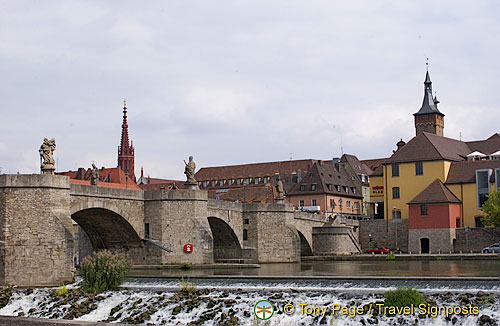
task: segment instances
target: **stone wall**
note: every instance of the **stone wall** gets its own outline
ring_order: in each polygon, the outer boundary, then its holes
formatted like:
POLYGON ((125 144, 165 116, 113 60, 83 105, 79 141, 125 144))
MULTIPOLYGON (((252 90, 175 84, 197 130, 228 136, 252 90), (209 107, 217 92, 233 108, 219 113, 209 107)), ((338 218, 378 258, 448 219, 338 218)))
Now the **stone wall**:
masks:
POLYGON ((408 252, 408 219, 392 219, 390 220, 363 220, 359 221, 359 241, 363 250, 378 246, 385 246, 390 249, 394 249, 398 248, 404 252, 408 252), (371 231, 371 243, 369 235, 371 231))
POLYGON ((173 251, 171 252, 162 251, 161 258, 161 264, 181 264, 185 263, 198 264, 202 264, 213 263, 213 239, 208 220, 207 201, 207 192, 199 190, 177 189, 173 190, 147 191, 145 193, 146 209, 148 213, 155 217, 156 220, 161 219, 160 225, 153 226, 159 229, 160 234, 154 232, 151 236, 159 237, 163 245, 173 251), (184 244, 189 244, 193 245, 193 251, 190 253, 184 253, 184 244))
POLYGON ((500 243, 500 227, 495 228, 471 228, 469 233, 464 231, 466 230, 463 228, 456 229, 456 238, 454 246, 454 251, 457 252, 463 251, 461 252, 481 252, 483 248, 488 246, 494 243, 500 243))
POLYGON ((0 175, 0 284, 7 282, 12 285, 33 286, 55 285, 72 280, 74 245, 72 233, 74 232, 70 216, 70 191, 69 178, 65 176, 39 175, 0 175))
POLYGON ((248 231, 248 240, 244 241, 245 247, 251 247, 256 248, 258 261, 261 263, 284 262, 300 262, 300 238, 293 224, 294 217, 293 206, 290 204, 243 204, 244 214, 244 218, 249 218, 248 231))
POLYGON ((425 238, 429 238, 429 253, 449 253, 453 252, 453 241, 455 238, 455 228, 435 228, 433 229, 410 229, 409 232, 408 248, 409 252, 414 253, 422 253, 421 243, 420 239, 425 238))
POLYGON ((314 227, 312 231, 313 243, 313 252, 317 255, 327 255, 350 254, 359 253, 357 242, 352 232, 352 228, 348 226, 329 226, 327 227, 314 227))

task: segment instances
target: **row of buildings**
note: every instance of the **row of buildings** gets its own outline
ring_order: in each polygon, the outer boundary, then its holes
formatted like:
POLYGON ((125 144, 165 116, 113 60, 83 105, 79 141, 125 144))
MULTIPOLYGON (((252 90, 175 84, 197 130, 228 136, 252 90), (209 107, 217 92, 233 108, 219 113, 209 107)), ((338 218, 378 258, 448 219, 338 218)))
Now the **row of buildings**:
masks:
MULTIPOLYGON (((425 230, 439 229, 441 234, 450 234, 450 242, 455 228, 472 227, 482 227, 482 205, 490 192, 497 191, 500 186, 500 134, 496 133, 484 140, 464 141, 444 137, 444 115, 438 108, 439 101, 432 94, 432 83, 427 70, 424 83, 424 97, 421 107, 414 115, 415 136, 407 142, 400 140, 391 156, 360 161, 356 156, 345 154, 340 157, 326 160, 309 159, 210 167, 202 167, 195 175, 200 189, 207 190, 210 198, 237 202, 256 203, 273 202, 277 196, 275 187, 277 174, 283 182, 286 202, 291 203, 296 209, 326 216, 325 220, 334 219, 339 216, 355 219, 408 219, 410 232, 430 233, 425 230)), ((111 169, 103 168, 99 171, 101 186, 109 186, 148 190, 183 188, 184 181, 145 177, 141 168, 141 176, 136 180, 134 170, 134 148, 128 137, 127 108, 124 104, 121 142, 118 151, 118 167, 111 169)), ((90 182, 90 170, 64 172, 76 183, 90 182)))

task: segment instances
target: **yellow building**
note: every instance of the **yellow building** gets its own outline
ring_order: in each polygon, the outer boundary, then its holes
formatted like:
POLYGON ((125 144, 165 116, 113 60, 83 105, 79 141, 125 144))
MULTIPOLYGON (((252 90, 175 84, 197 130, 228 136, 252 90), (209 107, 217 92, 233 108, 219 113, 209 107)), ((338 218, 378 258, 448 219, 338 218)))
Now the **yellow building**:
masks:
POLYGON ((418 112, 414 114, 416 135, 406 145, 403 141, 398 142, 398 148, 393 155, 384 161, 370 176, 370 200, 372 204, 372 213, 376 214, 376 207, 383 207, 383 218, 389 219, 398 218, 409 219, 409 203, 433 182, 439 179, 461 202, 461 226, 482 226, 480 219, 483 215, 480 208, 486 199, 488 192, 498 189, 500 182, 500 134, 494 134, 486 140, 466 142, 444 137, 444 114, 437 109, 438 100, 432 97, 432 85, 428 71, 424 84, 424 100, 422 106, 418 112))

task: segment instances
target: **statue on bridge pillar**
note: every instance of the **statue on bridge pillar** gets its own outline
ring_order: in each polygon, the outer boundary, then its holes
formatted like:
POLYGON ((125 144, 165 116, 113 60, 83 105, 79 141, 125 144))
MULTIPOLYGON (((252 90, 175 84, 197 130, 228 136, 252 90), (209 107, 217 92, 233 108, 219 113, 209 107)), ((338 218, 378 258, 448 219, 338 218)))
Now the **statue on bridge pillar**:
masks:
POLYGON ((280 175, 278 173, 276 176, 276 186, 277 196, 275 199, 277 203, 283 204, 284 202, 284 192, 283 183, 280 175))
POLYGON ((92 164, 92 168, 91 175, 90 184, 96 186, 98 185, 99 175, 97 166, 93 163, 92 164))
POLYGON ((188 162, 186 163, 185 159, 184 161, 185 165, 185 169, 184 174, 186 175, 187 179, 186 183, 185 184, 187 189, 198 189, 198 185, 196 180, 195 179, 194 175, 195 175, 196 164, 193 160, 193 156, 190 156, 188 162))
POLYGON ((48 140, 48 138, 44 138, 44 141, 41 146, 39 150, 41 165, 41 170, 42 174, 54 174, 55 168, 55 161, 52 153, 56 150, 56 146, 55 139, 48 140))

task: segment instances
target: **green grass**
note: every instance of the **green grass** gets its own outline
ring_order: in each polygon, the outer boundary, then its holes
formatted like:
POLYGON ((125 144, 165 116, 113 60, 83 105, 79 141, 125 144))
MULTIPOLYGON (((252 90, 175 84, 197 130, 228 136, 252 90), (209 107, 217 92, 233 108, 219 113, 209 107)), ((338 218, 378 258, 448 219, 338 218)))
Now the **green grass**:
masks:
POLYGON ((384 305, 388 307, 409 307, 413 304, 414 306, 418 306, 420 304, 425 302, 425 297, 417 290, 413 288, 407 287, 399 287, 395 290, 386 292, 384 295, 385 296, 384 305))
POLYGON ((69 294, 69 290, 67 289, 66 285, 63 285, 57 289, 56 292, 56 296, 67 296, 69 294))
POLYGON ((393 253, 389 253, 386 257, 386 261, 395 261, 396 259, 395 255, 393 253))
POLYGON ((186 280, 182 277, 180 281, 179 282, 180 291, 183 292, 190 293, 194 293, 196 290, 196 285, 194 282, 190 282, 189 279, 186 280))
POLYGON ((84 258, 81 265, 79 273, 83 278, 82 290, 85 292, 97 294, 98 293, 118 287, 122 283, 124 278, 129 272, 131 265, 126 255, 122 253, 114 253, 108 250, 103 250, 84 258))

